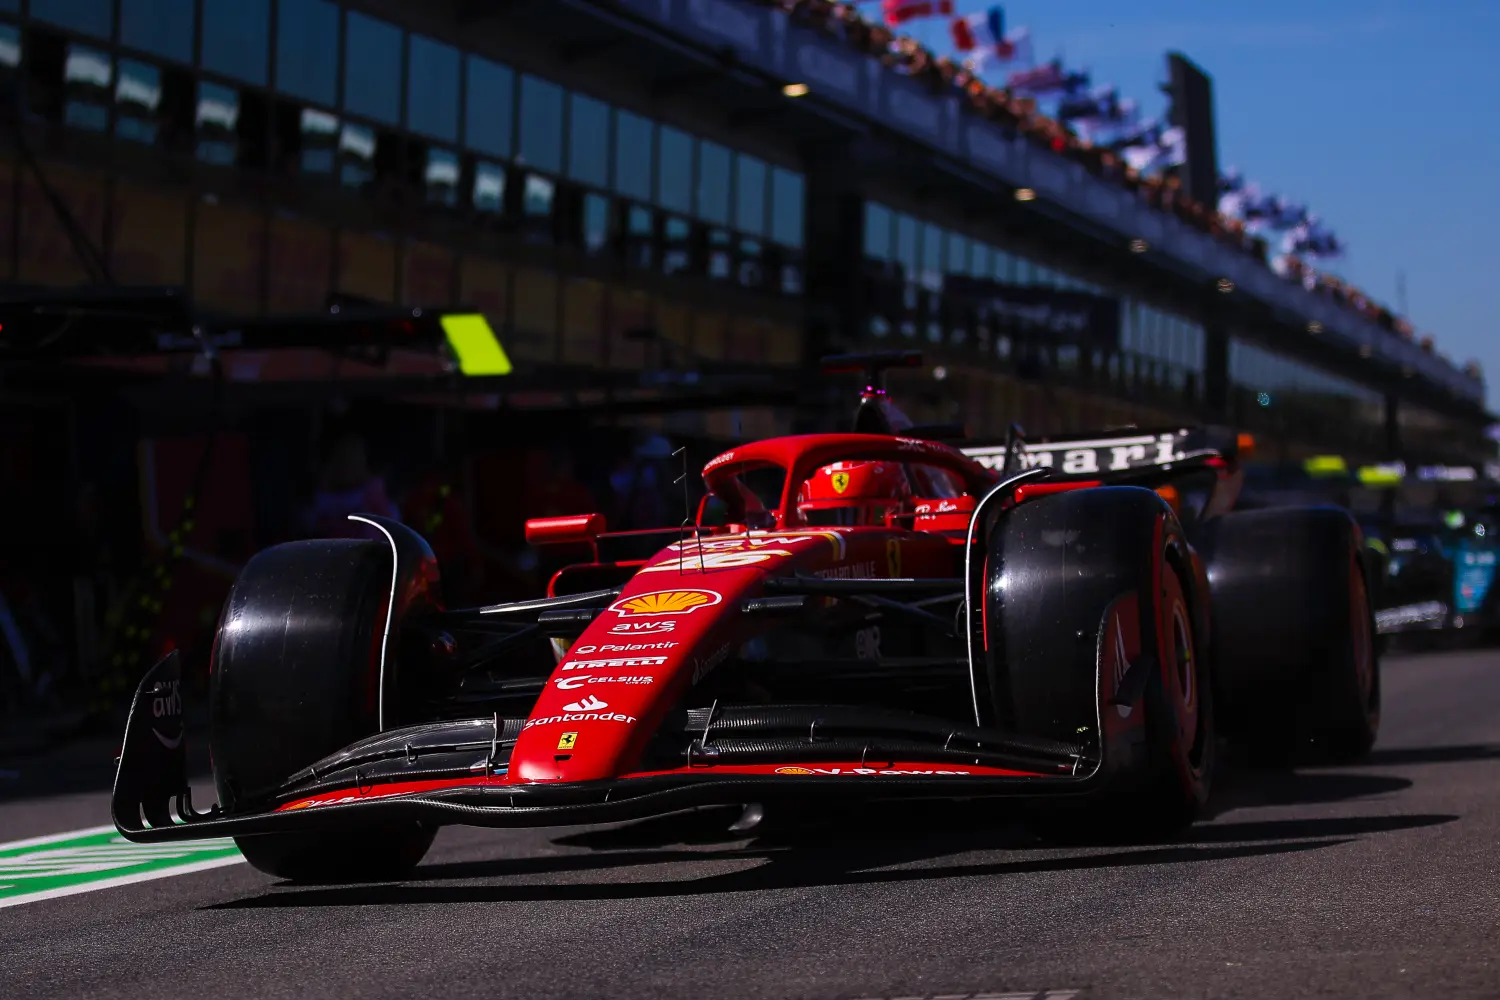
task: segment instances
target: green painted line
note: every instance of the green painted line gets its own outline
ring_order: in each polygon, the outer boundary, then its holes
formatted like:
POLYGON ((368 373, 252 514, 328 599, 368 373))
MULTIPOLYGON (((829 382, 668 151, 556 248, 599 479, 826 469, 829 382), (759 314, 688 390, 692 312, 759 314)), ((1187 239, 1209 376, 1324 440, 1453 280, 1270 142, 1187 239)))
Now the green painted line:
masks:
POLYGON ((122 838, 113 826, 104 826, 0 844, 0 908, 103 889, 241 863, 245 860, 229 838, 157 844, 134 844, 122 838))

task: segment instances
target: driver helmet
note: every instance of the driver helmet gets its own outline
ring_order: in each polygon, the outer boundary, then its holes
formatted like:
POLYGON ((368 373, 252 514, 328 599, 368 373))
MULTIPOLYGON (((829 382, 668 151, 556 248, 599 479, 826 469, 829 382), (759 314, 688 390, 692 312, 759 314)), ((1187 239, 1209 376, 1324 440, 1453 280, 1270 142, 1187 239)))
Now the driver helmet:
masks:
POLYGON ((884 525, 889 515, 904 511, 912 492, 906 473, 899 463, 887 461, 842 461, 822 467, 800 485, 797 497, 797 512, 807 525, 884 525))

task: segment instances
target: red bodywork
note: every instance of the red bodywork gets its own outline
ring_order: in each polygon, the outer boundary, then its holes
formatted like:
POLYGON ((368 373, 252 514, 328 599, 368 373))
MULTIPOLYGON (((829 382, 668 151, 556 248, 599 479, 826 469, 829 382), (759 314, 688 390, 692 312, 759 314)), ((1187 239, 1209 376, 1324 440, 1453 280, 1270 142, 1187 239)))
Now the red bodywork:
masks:
MULTIPOLYGON (((739 613, 741 601, 760 595, 767 577, 797 574, 833 578, 953 577, 960 532, 889 526, 809 527, 797 510, 798 488, 821 468, 836 462, 875 460, 947 472, 967 496, 952 498, 970 502, 995 481, 995 474, 948 446, 920 440, 879 435, 823 434, 769 439, 725 452, 704 466, 705 486, 728 507, 730 523, 692 540, 671 543, 637 569, 617 600, 572 643, 538 700, 512 752, 508 782, 585 781, 628 776, 663 717, 689 687, 705 678, 735 647, 751 638, 755 625, 739 613), (780 501, 769 509, 743 486, 744 474, 769 467, 784 471, 780 501), (763 529, 748 527, 758 516, 770 516, 763 529)), ((755 774, 775 773, 774 766, 724 769, 755 774)), ((968 773, 1009 774, 1013 772, 973 767, 968 773)), ((907 503, 906 518, 915 518, 919 499, 907 503)))
MULTIPOLYGON (((548 785, 579 787, 612 781, 747 776, 804 781, 826 779, 1053 779, 1068 776, 1068 770, 1024 771, 946 761, 878 760, 694 764, 664 771, 640 767, 646 746, 684 694, 766 626, 741 610, 743 602, 764 595, 769 578, 799 576, 834 580, 953 579, 962 575, 967 530, 977 502, 998 480, 998 475, 947 444, 893 435, 821 434, 771 439, 732 449, 707 462, 702 475, 709 494, 727 513, 727 523, 712 527, 703 523, 709 501, 700 507, 699 527, 643 561, 598 563, 598 544, 609 537, 596 513, 529 521, 526 536, 535 544, 586 544, 594 547, 596 563, 562 570, 549 587, 550 597, 577 591, 569 576, 625 572, 630 577, 614 599, 561 654, 522 728, 504 768, 430 781, 376 783, 306 796, 279 806, 281 812, 452 789, 489 790, 548 785), (884 507, 884 523, 817 525, 806 521, 827 511, 837 485, 846 485, 851 507, 867 505, 875 492, 899 495, 899 503, 884 507), (780 491, 763 499, 746 484, 746 476, 768 469, 780 472, 780 491), (829 467, 866 471, 859 482, 832 483, 829 467), (906 483, 893 487, 890 468, 902 469, 906 483)), ((1117 602, 1100 651, 1102 697, 1110 697, 1141 646, 1133 594, 1117 602)), ((1103 485, 1103 480, 1077 478, 1020 485, 1007 503, 1103 485)), ((1119 706, 1101 719, 1106 740, 1139 724, 1129 706, 1119 706)))
MULTIPOLYGON (((379 697, 379 729, 292 775, 264 800, 272 809, 226 816, 194 813, 186 794, 185 753, 154 728, 161 691, 175 689, 181 665, 171 656, 152 668, 136 693, 112 805, 118 829, 137 842, 320 829, 374 822, 516 826, 615 821, 710 805, 840 796, 924 798, 1087 796, 1107 787, 1143 759, 1146 650, 1168 648, 1167 621, 1145 620, 1147 591, 1162 592, 1166 557, 1158 534, 1149 583, 1107 595, 1094 648, 1073 646, 1073 625, 1052 634, 1063 646, 1017 654, 1066 663, 1074 697, 1093 688, 1098 740, 1071 720, 1059 739, 1006 729, 1005 656, 995 653, 982 586, 1010 586, 1009 577, 992 576, 986 537, 1003 511, 1036 498, 1118 483, 1155 488, 1175 511, 1188 503, 1171 482, 1199 495, 1198 470, 1214 479, 1195 516, 1213 516, 1232 505, 1244 445, 1194 447, 1191 428, 1112 439, 1025 443, 1013 427, 1003 447, 975 443, 966 452, 935 440, 941 428, 915 429, 888 401, 872 375, 853 426, 882 432, 791 435, 726 450, 702 468, 706 493, 692 528, 608 533, 603 515, 581 512, 527 521, 528 543, 581 549, 590 555, 552 576, 546 598, 449 612, 407 592, 436 585, 437 561, 422 536, 394 520, 370 519, 391 546, 392 569, 385 628, 372 635, 372 697, 379 697), (646 559, 636 544, 654 536, 668 542, 646 559), (443 629, 487 638, 465 647, 443 629), (557 658, 528 656, 547 637, 557 658), (1057 451, 1060 469, 1007 474, 1007 469, 1052 466, 1057 451), (395 722, 383 715, 394 692, 395 722), (486 719, 460 713, 482 705, 486 719), (871 685, 847 698, 845 685, 871 685)), ((848 360, 872 371, 913 362, 881 355, 848 360)), ((1207 593, 1203 563, 1188 547, 1196 592, 1207 593)), ((1154 507, 1156 531, 1169 521, 1154 507)))

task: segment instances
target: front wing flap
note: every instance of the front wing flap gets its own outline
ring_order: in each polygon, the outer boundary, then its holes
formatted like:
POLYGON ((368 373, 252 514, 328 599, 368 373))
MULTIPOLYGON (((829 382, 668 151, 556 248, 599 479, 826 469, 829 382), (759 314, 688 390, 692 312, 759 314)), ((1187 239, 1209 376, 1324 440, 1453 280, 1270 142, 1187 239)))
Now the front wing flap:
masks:
POLYGON ((868 739, 850 756, 848 740, 778 744, 774 761, 692 759, 684 766, 580 783, 510 781, 507 760, 523 720, 460 720, 377 734, 301 771, 257 810, 227 815, 216 806, 202 813, 190 802, 182 712, 180 659, 173 653, 151 669, 136 690, 111 801, 114 822, 124 837, 139 843, 362 827, 395 820, 496 827, 534 827, 626 821, 712 806, 813 798, 879 799, 1072 798, 1094 794, 1108 781, 1104 768, 1056 766, 1026 770, 982 764, 955 750, 943 752, 902 739, 868 739))

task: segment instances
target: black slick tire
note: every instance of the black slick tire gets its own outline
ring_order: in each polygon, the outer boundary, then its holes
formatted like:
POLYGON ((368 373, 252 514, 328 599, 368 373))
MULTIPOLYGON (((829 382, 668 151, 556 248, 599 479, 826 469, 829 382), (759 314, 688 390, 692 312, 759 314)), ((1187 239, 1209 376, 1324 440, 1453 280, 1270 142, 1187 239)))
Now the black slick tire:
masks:
POLYGON ((1215 760, 1214 703, 1205 618, 1183 529, 1166 503, 1152 491, 1133 487, 1101 487, 1060 493, 1026 502, 1002 517, 989 541, 986 580, 987 673, 998 724, 1017 733, 1075 742, 1101 739, 1105 702, 1121 688, 1114 643, 1127 627, 1138 645, 1140 699, 1133 711, 1144 711, 1137 748, 1096 799, 1075 807, 1045 807, 1033 821, 1047 839, 1139 842, 1172 837, 1193 823, 1209 802, 1215 760))
MULTIPOLYGON (((379 729, 381 652, 391 577, 391 550, 376 542, 340 539, 289 542, 260 552, 245 566, 230 592, 216 633, 210 674, 211 754, 218 799, 229 814, 266 808, 273 790, 291 774, 379 729)), ((236 837, 236 844, 253 867, 280 878, 306 882, 380 880, 399 877, 422 860, 436 832, 415 823, 339 834, 295 833, 236 837)))
POLYGON ((1221 644, 1218 664, 1219 704, 1227 735, 1251 763, 1274 766, 1355 760, 1365 755, 1377 739, 1380 717, 1379 661, 1382 647, 1376 632, 1362 534, 1349 513, 1333 506, 1240 511, 1205 524, 1202 546, 1208 564, 1216 636, 1221 644))

